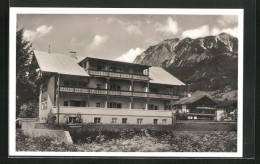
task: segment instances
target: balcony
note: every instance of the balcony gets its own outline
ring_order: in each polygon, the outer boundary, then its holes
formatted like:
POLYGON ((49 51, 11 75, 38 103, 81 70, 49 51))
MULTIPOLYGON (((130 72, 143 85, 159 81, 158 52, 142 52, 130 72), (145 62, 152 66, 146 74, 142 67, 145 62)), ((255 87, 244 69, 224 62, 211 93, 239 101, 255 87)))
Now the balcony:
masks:
POLYGON ((85 70, 87 71, 89 75, 100 76, 110 77, 117 78, 129 79, 140 80, 149 80, 149 79, 148 75, 140 75, 127 73, 115 72, 100 70, 87 69, 89 70, 85 70))
POLYGON ((215 113, 197 113, 193 112, 191 113, 186 113, 190 116, 217 116, 217 114, 215 113))
POLYGON ((67 87, 61 86, 60 88, 60 92, 67 93, 81 93, 85 94, 102 95, 120 96, 124 96, 129 97, 129 96, 138 97, 149 98, 162 99, 179 99, 179 96, 172 96, 168 94, 162 94, 143 92, 131 91, 113 90, 102 89, 90 88, 79 88, 67 87))

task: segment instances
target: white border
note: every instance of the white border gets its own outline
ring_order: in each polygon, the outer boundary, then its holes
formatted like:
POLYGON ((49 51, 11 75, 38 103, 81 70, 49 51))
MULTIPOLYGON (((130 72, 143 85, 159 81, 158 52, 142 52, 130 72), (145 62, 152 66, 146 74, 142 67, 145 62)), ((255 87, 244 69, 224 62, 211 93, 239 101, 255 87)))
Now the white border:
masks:
POLYGON ((108 156, 147 157, 242 157, 243 126, 243 29, 244 9, 146 9, 134 9, 112 8, 16 8, 10 7, 10 14, 9 41, 10 45, 9 50, 10 54, 9 55, 9 156, 103 156, 110 157, 108 156), (123 152, 125 153, 117 152, 19 152, 15 151, 16 144, 15 137, 15 126, 16 90, 16 36, 17 14, 142 14, 165 15, 173 15, 171 14, 180 15, 237 15, 239 20, 238 27, 239 38, 238 41, 238 50, 239 54, 238 61, 238 115, 237 148, 237 152, 219 152, 215 153, 209 152, 137 152, 123 152))

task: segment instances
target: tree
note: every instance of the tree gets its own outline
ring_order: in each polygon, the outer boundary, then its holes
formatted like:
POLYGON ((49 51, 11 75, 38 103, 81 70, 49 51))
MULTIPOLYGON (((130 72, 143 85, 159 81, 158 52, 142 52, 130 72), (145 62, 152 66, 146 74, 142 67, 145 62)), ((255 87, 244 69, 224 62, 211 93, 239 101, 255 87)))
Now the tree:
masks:
POLYGON ((188 117, 187 113, 183 112, 185 113, 182 113, 177 110, 175 114, 176 118, 176 120, 187 120, 188 118, 188 117))
POLYGON ((20 117, 20 113, 23 117, 35 117, 35 114, 37 114, 38 108, 38 101, 39 85, 37 85, 37 80, 39 80, 39 77, 37 72, 37 68, 39 68, 39 67, 34 56, 34 52, 32 47, 32 43, 23 39, 23 33, 24 33, 23 29, 21 29, 16 32, 16 117, 20 117), (21 111, 23 111, 22 115, 21 111), (27 110, 26 112, 24 111, 27 110))

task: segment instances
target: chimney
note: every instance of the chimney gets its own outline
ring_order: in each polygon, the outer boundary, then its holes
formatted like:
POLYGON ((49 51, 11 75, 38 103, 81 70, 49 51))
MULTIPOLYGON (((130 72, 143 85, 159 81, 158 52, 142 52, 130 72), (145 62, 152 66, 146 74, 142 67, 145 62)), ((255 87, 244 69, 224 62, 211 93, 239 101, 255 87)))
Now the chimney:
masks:
POLYGON ((51 53, 51 48, 50 43, 49 41, 48 49, 48 53, 51 53))
POLYGON ((72 51, 69 52, 71 57, 77 59, 76 54, 76 52, 72 51))

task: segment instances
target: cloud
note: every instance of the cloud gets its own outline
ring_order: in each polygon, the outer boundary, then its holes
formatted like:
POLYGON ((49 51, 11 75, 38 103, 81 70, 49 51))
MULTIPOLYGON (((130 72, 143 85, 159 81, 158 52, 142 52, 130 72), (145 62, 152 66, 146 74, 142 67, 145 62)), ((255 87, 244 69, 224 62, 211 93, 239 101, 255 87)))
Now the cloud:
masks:
POLYGON ((137 21, 127 22, 114 18, 108 18, 107 21, 107 23, 111 24, 112 23, 116 23, 120 25, 123 30, 130 34, 138 34, 138 35, 142 34, 141 28, 142 24, 140 21, 137 21))
POLYGON ((189 37, 194 39, 195 38, 202 37, 210 35, 210 33, 209 26, 207 25, 206 25, 199 27, 199 28, 187 30, 182 32, 182 37, 189 37))
POLYGON ((25 40, 32 41, 38 38, 42 37, 51 32, 54 28, 53 26, 49 26, 49 27, 45 25, 43 25, 38 27, 37 26, 36 30, 26 30, 25 29, 24 34, 23 36, 25 40))
POLYGON ((217 22, 220 26, 225 27, 230 25, 234 25, 238 23, 238 16, 234 15, 224 15, 220 16, 217 20, 217 22))
POLYGON ((217 35, 223 32, 227 33, 235 37, 238 37, 238 28, 237 27, 231 28, 219 29, 215 27, 214 27, 211 32, 211 35, 217 35))
POLYGON ((152 22, 148 19, 146 19, 146 23, 149 24, 152 22))
POLYGON ((76 37, 72 37, 69 41, 69 45, 71 45, 76 46, 74 45, 85 46, 86 44, 87 43, 83 40, 81 40, 76 37))
POLYGON ((238 28, 236 27, 232 28, 228 28, 220 29, 216 27, 213 27, 211 30, 208 25, 206 25, 199 27, 199 28, 187 30, 185 31, 183 31, 182 36, 183 38, 188 37, 195 39, 195 38, 208 36, 211 35, 217 35, 223 32, 225 32, 235 37, 238 37, 238 28))
POLYGON ((102 44, 107 41, 108 37, 109 36, 103 35, 95 35, 95 36, 93 40, 89 46, 90 49, 94 49, 102 44))
POLYGON ((238 37, 238 28, 236 27, 232 29, 232 28, 223 29, 222 32, 224 32, 228 33, 233 36, 236 37, 238 37))
POLYGON ((142 49, 138 47, 134 49, 133 48, 129 49, 126 53, 122 54, 121 56, 116 59, 117 61, 128 62, 133 62, 136 57, 137 56, 141 54, 144 50, 145 49, 142 49))
POLYGON ((76 37, 72 37, 70 40, 71 43, 75 43, 79 41, 78 40, 76 37))
POLYGON ((155 24, 156 28, 155 31, 157 32, 161 32, 167 34, 177 34, 178 30, 178 25, 177 21, 175 21, 170 17, 168 17, 168 18, 165 25, 163 25, 159 23, 155 24))
POLYGON ((142 34, 142 33, 139 26, 131 24, 131 25, 126 26, 125 29, 128 33, 137 34, 142 34))

